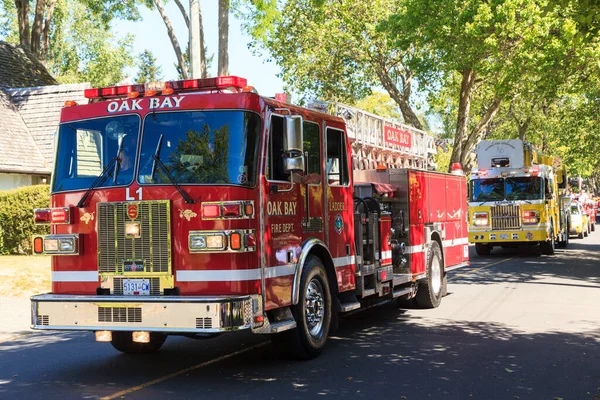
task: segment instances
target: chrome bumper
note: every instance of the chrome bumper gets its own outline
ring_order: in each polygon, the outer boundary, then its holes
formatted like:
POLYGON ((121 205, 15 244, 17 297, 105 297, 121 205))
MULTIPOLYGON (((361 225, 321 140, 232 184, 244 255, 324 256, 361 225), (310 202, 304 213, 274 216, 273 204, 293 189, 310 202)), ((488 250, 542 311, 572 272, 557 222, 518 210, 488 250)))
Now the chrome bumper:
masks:
POLYGON ((147 296, 141 297, 113 296, 61 295, 45 294, 31 297, 32 315, 32 329, 45 330, 68 330, 91 331, 103 330, 116 331, 144 331, 170 333, 214 333, 253 328, 263 325, 262 318, 258 318, 261 322, 255 324, 255 317, 263 316, 262 298, 258 295, 201 297, 165 296, 147 296))

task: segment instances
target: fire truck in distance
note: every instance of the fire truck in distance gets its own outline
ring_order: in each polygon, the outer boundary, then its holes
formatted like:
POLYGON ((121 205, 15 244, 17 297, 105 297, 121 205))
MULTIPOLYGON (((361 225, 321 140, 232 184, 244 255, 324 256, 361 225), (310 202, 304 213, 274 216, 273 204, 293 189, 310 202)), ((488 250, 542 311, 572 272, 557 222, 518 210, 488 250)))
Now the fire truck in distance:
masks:
POLYGON ((34 210, 36 222, 51 224, 51 235, 34 237, 34 252, 52 255, 52 293, 32 297, 33 329, 94 331, 97 341, 110 342, 119 351, 137 353, 158 351, 168 335, 197 337, 244 329, 271 335, 275 345, 305 359, 319 355, 339 314, 397 299, 413 299, 422 307, 438 307, 446 290, 446 272, 468 264, 466 188, 464 176, 426 171, 429 141, 427 134, 363 113, 347 125, 345 119, 261 96, 240 77, 221 77, 169 82, 154 91, 142 84, 85 90, 89 104, 67 103, 62 110, 51 189, 51 208, 34 210))
POLYGON ((519 140, 492 140, 479 142, 477 149, 478 169, 471 173, 469 185, 469 241, 475 243, 477 255, 489 255, 494 246, 512 247, 517 246, 539 245, 543 254, 553 255, 556 245, 567 247, 569 239, 568 212, 570 199, 563 196, 568 184, 565 167, 557 167, 554 160, 533 150, 530 144, 526 144, 519 140))

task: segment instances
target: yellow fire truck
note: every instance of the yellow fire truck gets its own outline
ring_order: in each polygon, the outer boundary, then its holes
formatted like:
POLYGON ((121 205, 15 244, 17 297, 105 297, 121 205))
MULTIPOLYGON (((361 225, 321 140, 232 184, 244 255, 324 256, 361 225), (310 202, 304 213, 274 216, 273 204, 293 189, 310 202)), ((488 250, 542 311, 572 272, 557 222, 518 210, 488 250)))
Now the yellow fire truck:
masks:
POLYGON ((563 247, 568 246, 568 215, 565 211, 569 204, 562 195, 567 186, 566 168, 558 166, 556 161, 533 150, 531 145, 519 140, 494 140, 480 142, 477 149, 478 168, 471 173, 469 185, 469 241, 475 244, 477 254, 481 256, 489 255, 494 246, 509 247, 539 245, 542 254, 552 255, 556 245, 563 247))

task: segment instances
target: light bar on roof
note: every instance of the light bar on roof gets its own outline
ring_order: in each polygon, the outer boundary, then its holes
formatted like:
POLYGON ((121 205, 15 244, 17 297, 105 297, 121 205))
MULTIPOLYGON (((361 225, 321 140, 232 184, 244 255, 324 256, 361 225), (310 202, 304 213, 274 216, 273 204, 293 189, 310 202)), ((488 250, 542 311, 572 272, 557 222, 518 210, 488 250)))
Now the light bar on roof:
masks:
POLYGON ((117 86, 101 88, 84 89, 84 96, 88 99, 95 99, 119 97, 126 97, 133 93, 137 95, 144 94, 147 96, 161 95, 169 95, 176 92, 200 90, 222 90, 229 89, 238 92, 242 91, 247 85, 247 79, 236 76, 221 76, 214 78, 192 79, 167 82, 153 82, 145 85, 141 84, 117 86))

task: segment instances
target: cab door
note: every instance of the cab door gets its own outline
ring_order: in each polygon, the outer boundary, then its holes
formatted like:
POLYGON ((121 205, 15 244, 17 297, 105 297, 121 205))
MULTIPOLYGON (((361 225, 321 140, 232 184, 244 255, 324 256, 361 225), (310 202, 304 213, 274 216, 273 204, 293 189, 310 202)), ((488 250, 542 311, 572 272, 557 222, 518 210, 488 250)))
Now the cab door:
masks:
POLYGON ((325 131, 325 169, 324 180, 326 185, 327 223, 327 243, 335 264, 339 291, 355 289, 355 253, 353 235, 353 196, 350 179, 350 169, 346 136, 343 130, 326 126, 325 131))

